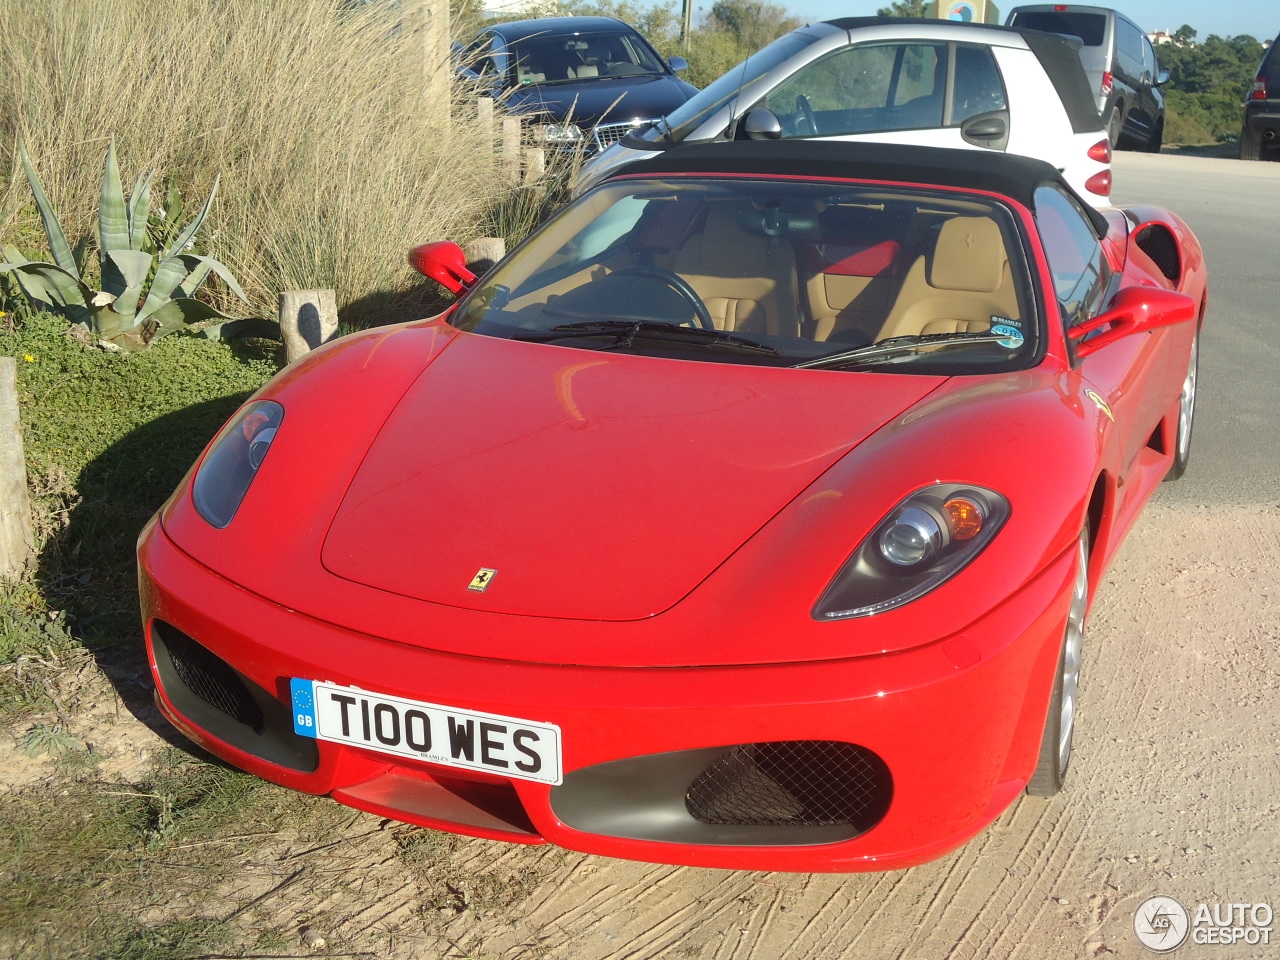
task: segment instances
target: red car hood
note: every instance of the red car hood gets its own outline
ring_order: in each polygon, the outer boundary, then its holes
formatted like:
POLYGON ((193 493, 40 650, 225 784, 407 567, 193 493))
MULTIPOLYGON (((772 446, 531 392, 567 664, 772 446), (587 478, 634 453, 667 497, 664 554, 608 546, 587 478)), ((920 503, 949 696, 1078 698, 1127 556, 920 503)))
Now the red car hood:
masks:
POLYGON ((940 378, 854 375, 637 357, 463 335, 433 363, 392 412, 364 459, 330 526, 321 555, 325 568, 342 578, 420 600, 492 612, 593 620, 636 620, 657 614, 677 603, 794 497, 849 449, 938 386, 940 378), (493 570, 481 592, 472 585, 481 570, 493 570))

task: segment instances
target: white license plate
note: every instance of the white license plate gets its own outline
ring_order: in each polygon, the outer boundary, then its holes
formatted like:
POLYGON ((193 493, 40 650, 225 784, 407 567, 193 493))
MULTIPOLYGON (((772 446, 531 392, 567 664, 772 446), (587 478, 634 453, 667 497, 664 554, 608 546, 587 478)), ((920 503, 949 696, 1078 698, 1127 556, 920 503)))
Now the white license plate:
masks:
POLYGON ((471 711, 380 694, 320 681, 291 679, 294 730, 300 735, 350 745, 397 756, 555 785, 561 783, 560 731, 557 725, 471 711))

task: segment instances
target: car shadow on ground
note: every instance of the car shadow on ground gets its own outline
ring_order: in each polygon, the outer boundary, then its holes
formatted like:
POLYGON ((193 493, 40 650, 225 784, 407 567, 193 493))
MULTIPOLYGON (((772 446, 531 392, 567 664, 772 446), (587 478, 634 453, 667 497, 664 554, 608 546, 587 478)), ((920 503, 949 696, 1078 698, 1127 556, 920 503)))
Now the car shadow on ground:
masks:
MULTIPOLYGON (((133 716, 170 743, 201 756, 207 756, 178 733, 155 708, 140 619, 135 553, 137 538, 148 520, 165 502, 221 426, 250 395, 246 392, 197 403, 158 417, 132 430, 91 461, 73 481, 74 492, 65 527, 49 538, 37 561, 37 582, 52 608, 66 610, 65 622, 71 636, 87 650, 133 716)), ((439 287, 425 281, 409 292, 372 294, 343 308, 341 331, 439 315, 455 301, 439 287)), ((261 355, 264 341, 247 351, 261 355)), ((278 362, 283 363, 283 348, 274 350, 278 362)))
POLYGON ((80 497, 70 511, 67 525, 48 541, 38 560, 37 579, 50 604, 65 608, 69 632, 88 651, 132 715, 171 744, 204 756, 164 720, 155 706, 139 616, 135 547, 140 530, 170 495, 210 439, 249 394, 241 393, 200 403, 163 415, 131 431, 91 462, 74 481, 80 497))

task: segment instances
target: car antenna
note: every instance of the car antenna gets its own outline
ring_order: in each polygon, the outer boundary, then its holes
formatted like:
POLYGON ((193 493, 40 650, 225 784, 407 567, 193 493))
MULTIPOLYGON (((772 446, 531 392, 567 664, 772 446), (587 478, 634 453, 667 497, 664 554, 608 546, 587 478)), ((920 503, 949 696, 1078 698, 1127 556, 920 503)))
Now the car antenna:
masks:
MULTIPOLYGON (((732 97, 729 104, 729 113, 725 131, 725 139, 732 139, 735 134, 735 113, 737 101, 741 93, 747 71, 747 63, 755 53, 751 53, 745 58, 741 66, 741 73, 739 84, 732 97)), ((758 22, 763 4, 763 0, 756 4, 756 18, 758 22)))

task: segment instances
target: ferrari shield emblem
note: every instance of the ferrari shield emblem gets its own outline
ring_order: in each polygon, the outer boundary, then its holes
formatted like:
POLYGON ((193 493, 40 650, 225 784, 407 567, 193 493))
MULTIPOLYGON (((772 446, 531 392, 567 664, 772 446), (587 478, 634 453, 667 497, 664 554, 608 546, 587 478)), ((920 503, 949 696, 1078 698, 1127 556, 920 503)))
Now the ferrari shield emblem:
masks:
POLYGON ((473 578, 468 586, 469 590, 480 592, 484 592, 498 571, 487 568, 481 568, 473 578))
POLYGON ((1112 423, 1115 423, 1115 417, 1109 405, 1104 401, 1102 397, 1092 390, 1085 390, 1086 395, 1112 423))

